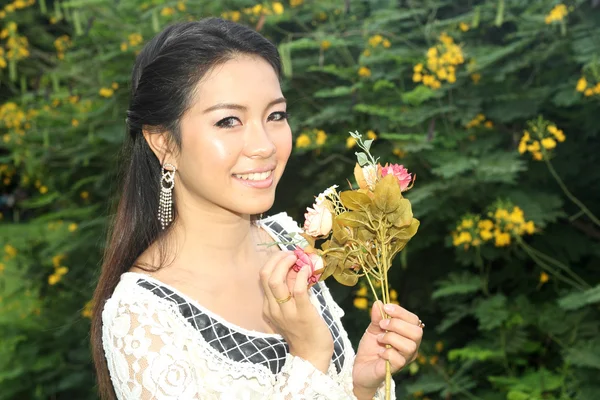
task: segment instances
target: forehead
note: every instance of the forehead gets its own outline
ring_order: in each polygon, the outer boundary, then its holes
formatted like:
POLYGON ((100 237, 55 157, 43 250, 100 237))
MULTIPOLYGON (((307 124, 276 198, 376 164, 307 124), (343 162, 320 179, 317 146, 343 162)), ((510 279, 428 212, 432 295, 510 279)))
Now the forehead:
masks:
POLYGON ((263 58, 256 56, 241 55, 216 66, 208 72, 199 82, 196 88, 196 101, 203 105, 219 102, 247 102, 265 99, 270 102, 273 98, 281 97, 281 90, 278 77, 273 67, 263 58))

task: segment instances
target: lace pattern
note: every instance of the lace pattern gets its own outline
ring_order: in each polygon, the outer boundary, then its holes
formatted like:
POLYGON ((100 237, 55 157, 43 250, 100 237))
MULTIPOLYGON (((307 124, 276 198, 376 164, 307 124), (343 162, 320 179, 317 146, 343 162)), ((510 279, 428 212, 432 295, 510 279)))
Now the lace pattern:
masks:
MULTIPOLYGON (((268 399, 291 400, 316 399, 327 400, 356 399, 352 393, 352 367, 354 352, 340 320, 344 313, 333 300, 326 285, 321 281, 312 288, 311 299, 333 332, 335 351, 327 374, 323 374, 307 361, 289 354, 287 345, 281 336, 248 331, 218 319, 164 284, 142 274, 126 273, 105 306, 103 313, 103 344, 113 385, 118 399, 268 399)), ((272 217, 284 231, 290 228, 286 224, 295 224, 291 218, 272 217)), ((383 399, 383 386, 374 398, 383 399)))

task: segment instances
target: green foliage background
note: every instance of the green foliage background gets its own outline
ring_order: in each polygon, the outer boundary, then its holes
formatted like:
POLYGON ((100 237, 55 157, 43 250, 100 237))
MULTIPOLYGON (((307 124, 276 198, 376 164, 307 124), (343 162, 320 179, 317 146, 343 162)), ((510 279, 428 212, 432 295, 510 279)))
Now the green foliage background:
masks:
MULTIPOLYGON (((600 7, 596 1, 575 0, 565 3, 567 14, 548 24, 546 18, 559 3, 553 0, 458 0, 284 1, 281 15, 277 4, 247 1, 85 0, 27 2, 18 0, 3 6, 0 63, 0 118, 0 212, 0 399, 95 398, 88 345, 88 303, 97 274, 112 200, 118 191, 118 153, 125 134, 124 120, 128 97, 128 82, 136 51, 161 28, 174 21, 222 15, 258 28, 280 47, 286 74, 283 84, 295 137, 305 133, 312 137, 309 147, 297 147, 279 190, 276 211, 285 210, 302 222, 302 210, 326 187, 350 178, 355 156, 345 144, 349 131, 376 132, 374 151, 384 161, 405 164, 419 179, 407 195, 422 226, 390 273, 400 304, 417 313, 427 324, 420 358, 396 377, 398 398, 461 399, 600 399, 600 268, 600 228, 589 214, 600 215, 600 170, 596 167, 600 149, 598 117, 600 93, 575 90, 582 75, 591 89, 600 81, 600 7), (477 246, 454 246, 451 234, 466 214, 485 215, 498 201, 520 207, 537 228, 535 234, 496 248, 492 240, 477 246), (444 31, 459 45, 465 60, 456 66, 456 82, 433 89, 413 80, 414 65, 427 62, 428 49, 438 43, 444 31), (567 137, 539 161, 516 151, 524 129, 540 116, 562 129, 567 137), (584 214, 550 173, 549 166, 590 213, 584 214), (466 126, 481 113, 492 125, 466 126), (28 40, 15 42, 27 50, 9 52, 18 36, 28 40), (313 129, 327 133, 317 144, 313 129), (389 41, 390 47, 372 39, 376 34, 389 41)), ((367 323, 367 312, 353 307, 356 289, 329 283, 346 313, 345 324, 356 342, 367 323)))

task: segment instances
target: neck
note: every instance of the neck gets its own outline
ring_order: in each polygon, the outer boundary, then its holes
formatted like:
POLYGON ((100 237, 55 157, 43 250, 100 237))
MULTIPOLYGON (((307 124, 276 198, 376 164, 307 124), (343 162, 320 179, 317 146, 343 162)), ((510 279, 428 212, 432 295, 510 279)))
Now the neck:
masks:
POLYGON ((175 263, 185 269, 200 270, 207 272, 213 271, 218 273, 237 272, 247 264, 249 260, 255 259, 257 236, 249 215, 241 215, 219 208, 210 209, 206 207, 183 206, 178 208, 178 216, 169 236, 174 244, 173 248, 176 252, 175 263))

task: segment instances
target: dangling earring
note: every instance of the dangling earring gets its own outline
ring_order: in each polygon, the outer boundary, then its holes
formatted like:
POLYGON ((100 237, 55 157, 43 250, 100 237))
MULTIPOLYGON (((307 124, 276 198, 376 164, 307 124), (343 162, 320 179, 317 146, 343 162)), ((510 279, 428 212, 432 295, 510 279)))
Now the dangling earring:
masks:
POLYGON ((161 187, 158 214, 158 220, 160 221, 163 231, 172 221, 172 191, 174 187, 174 182, 176 167, 171 164, 167 163, 162 166, 160 184, 161 187))

